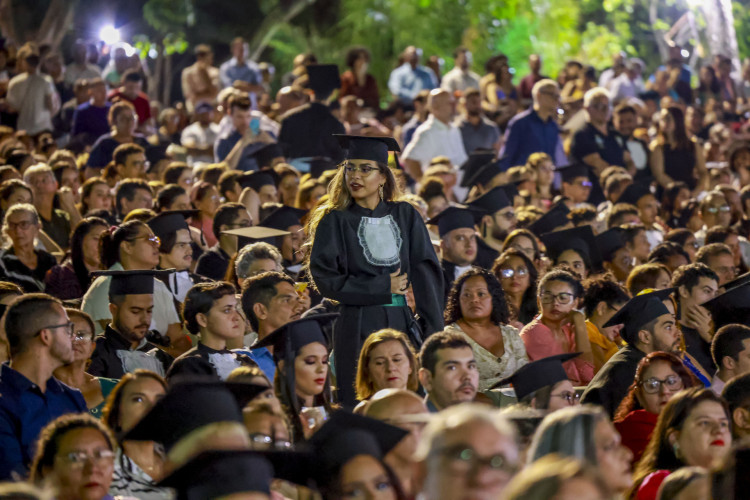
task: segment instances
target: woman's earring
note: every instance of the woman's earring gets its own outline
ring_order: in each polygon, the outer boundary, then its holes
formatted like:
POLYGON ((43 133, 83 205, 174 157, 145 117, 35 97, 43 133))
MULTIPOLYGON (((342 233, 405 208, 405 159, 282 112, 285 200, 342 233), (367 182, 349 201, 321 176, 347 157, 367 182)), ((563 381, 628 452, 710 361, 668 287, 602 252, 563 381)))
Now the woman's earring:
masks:
POLYGON ((381 185, 379 187, 379 195, 381 200, 385 199, 384 198, 384 187, 385 186, 381 185))
POLYGON ((672 446, 674 454, 677 459, 682 460, 680 447, 678 442, 676 441, 675 441, 672 446))

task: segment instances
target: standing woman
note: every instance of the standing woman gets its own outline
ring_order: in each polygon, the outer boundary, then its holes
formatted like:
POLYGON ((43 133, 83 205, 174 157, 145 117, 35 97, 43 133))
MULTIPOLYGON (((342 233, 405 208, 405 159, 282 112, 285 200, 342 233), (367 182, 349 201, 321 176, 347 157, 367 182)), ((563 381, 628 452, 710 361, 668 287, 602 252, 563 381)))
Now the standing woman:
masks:
POLYGON ((310 251, 308 265, 315 286, 323 296, 341 302, 341 314, 334 327, 333 343, 340 401, 349 409, 355 405, 354 381, 360 346, 370 333, 385 328, 392 328, 407 333, 413 343, 420 344, 422 337, 442 330, 443 288, 441 268, 420 214, 409 203, 397 201, 400 193, 394 176, 387 164, 389 150, 398 151, 398 146, 392 138, 343 136, 337 136, 346 152, 344 161, 330 185, 328 201, 314 212, 308 225, 310 251), (411 285, 413 289, 420 326, 407 305, 405 295, 411 285))
POLYGON ((685 182, 695 197, 707 187, 708 178, 703 151, 699 143, 689 137, 686 130, 684 115, 681 109, 674 104, 661 111, 659 122, 659 134, 656 140, 652 143, 651 168, 652 174, 661 187, 665 188, 671 183, 677 181, 685 182))

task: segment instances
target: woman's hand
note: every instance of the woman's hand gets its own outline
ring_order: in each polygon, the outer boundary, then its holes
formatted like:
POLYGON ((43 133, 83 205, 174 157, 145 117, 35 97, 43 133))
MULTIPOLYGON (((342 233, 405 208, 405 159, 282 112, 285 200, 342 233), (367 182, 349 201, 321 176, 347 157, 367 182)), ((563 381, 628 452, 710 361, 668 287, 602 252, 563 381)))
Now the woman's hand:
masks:
POLYGON ((581 311, 576 309, 572 309, 568 315, 568 319, 570 323, 577 327, 582 326, 585 328, 585 321, 586 319, 584 313, 581 311))
POLYGON ((391 283, 391 287, 390 289, 392 294, 397 294, 404 295, 408 287, 408 275, 404 273, 405 274, 399 274, 401 271, 400 267, 398 270, 390 274, 391 283))

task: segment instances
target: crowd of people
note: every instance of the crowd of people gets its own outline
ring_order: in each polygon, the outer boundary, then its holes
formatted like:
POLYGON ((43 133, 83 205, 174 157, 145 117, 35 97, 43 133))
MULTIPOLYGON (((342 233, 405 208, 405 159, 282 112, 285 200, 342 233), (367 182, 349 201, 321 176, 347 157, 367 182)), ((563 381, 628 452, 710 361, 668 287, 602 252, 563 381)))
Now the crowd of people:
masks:
POLYGON ((211 46, 195 46, 195 62, 181 72, 183 100, 168 104, 149 99, 148 66, 121 46, 102 54, 97 45, 78 40, 65 55, 34 44, 0 44, 0 314, 0 497, 67 500, 274 499, 625 499, 646 500, 743 498, 750 412, 750 63, 736 81, 729 58, 717 55, 693 75, 678 45, 650 76, 642 60, 617 53, 608 69, 568 61, 556 78, 545 77, 541 57, 529 56, 529 74, 516 83, 506 55, 491 57, 478 75, 469 49, 457 48, 450 71, 412 45, 404 50, 381 90, 364 47, 349 50, 344 70, 301 53, 277 84, 275 67, 249 60, 246 41, 234 39, 229 60, 216 67, 211 46))

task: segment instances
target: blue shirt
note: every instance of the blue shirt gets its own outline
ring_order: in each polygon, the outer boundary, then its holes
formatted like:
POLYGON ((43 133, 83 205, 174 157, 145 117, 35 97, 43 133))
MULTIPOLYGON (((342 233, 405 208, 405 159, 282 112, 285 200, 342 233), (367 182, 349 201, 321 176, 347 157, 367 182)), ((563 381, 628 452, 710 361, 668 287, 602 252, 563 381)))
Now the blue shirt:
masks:
POLYGON ((46 392, 42 393, 39 387, 7 364, 3 364, 0 368, 0 480, 10 480, 14 472, 26 477, 28 471, 28 467, 34 455, 36 442, 42 429, 49 423, 58 417, 70 413, 84 413, 88 411, 85 401, 80 391, 67 386, 53 377, 47 381, 46 392))
POLYGON ((413 69, 409 63, 405 63, 392 71, 389 78, 388 85, 390 92, 404 102, 411 103, 421 90, 432 90, 438 86, 437 78, 431 69, 423 66, 418 66, 413 69))
POLYGON ((231 87, 236 80, 241 81, 256 85, 260 83, 260 70, 254 62, 250 61, 245 61, 239 66, 235 57, 221 65, 219 70, 220 74, 220 80, 223 87, 231 87))
POLYGON ((108 122, 108 114, 111 104, 108 100, 103 107, 94 106, 89 102, 84 103, 77 107, 73 115, 73 123, 71 135, 76 136, 80 134, 86 134, 87 144, 91 144, 101 136, 110 132, 110 126, 108 122))
POLYGON ((273 383, 275 375, 276 366, 271 353, 266 347, 261 347, 261 348, 249 350, 241 349, 235 349, 233 352, 244 354, 251 358, 263 372, 269 380, 273 383))
MULTIPOLYGON (((223 161, 229 154, 236 144, 241 138, 241 134, 234 129, 229 133, 221 136, 216 140, 215 147, 215 158, 217 162, 223 161)), ((266 143, 259 141, 250 144, 245 147, 235 168, 242 171, 253 171, 258 170, 258 165, 256 160, 252 155, 264 147, 266 143)))
POLYGON ((509 167, 524 165, 531 154, 538 152, 544 152, 550 156, 557 167, 568 165, 567 157, 564 152, 559 129, 557 122, 551 116, 546 122, 531 108, 513 117, 509 122, 505 136, 505 144, 500 153, 500 169, 505 172, 509 167))

